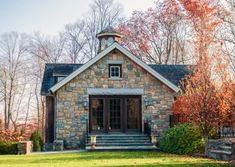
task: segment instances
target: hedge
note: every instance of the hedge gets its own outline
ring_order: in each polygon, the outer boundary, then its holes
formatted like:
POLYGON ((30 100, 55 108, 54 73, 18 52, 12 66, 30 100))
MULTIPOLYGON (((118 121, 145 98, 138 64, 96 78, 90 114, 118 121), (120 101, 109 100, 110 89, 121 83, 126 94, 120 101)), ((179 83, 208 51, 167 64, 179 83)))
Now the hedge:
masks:
POLYGON ((3 154, 17 154, 18 152, 18 146, 17 148, 18 143, 16 142, 6 142, 0 141, 0 152, 1 156, 3 154))
POLYGON ((204 142, 203 137, 200 132, 199 129, 194 126, 190 124, 181 124, 174 126, 175 127, 169 129, 164 132, 160 140, 160 149, 165 152, 177 154, 190 154, 199 153, 203 152, 204 146, 204 142))

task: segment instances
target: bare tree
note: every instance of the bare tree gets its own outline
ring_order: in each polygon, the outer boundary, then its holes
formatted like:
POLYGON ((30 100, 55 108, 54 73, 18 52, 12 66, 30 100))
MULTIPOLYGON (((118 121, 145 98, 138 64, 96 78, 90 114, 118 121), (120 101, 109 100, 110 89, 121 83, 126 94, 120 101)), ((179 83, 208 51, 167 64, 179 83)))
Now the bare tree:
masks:
MULTIPOLYGON (((35 102, 36 115, 37 121, 37 125, 39 129, 40 130, 41 130, 43 135, 44 135, 44 131, 45 111, 45 99, 44 97, 40 95, 41 84, 42 82, 45 65, 45 63, 56 63, 62 60, 63 56, 63 54, 61 48, 56 49, 54 50, 58 50, 57 52, 53 52, 48 44, 49 39, 45 38, 45 37, 38 33, 37 33, 30 37, 31 38, 29 50, 29 52, 31 56, 31 67, 29 67, 33 70, 31 72, 32 78, 31 78, 33 86, 32 90, 33 96, 33 100, 31 100, 35 102)), ((62 47, 64 47, 64 41, 61 43, 63 43, 62 47)), ((59 46, 57 45, 53 45, 57 47, 59 46)))
POLYGON ((90 6, 90 10, 86 13, 83 19, 77 21, 76 23, 65 26, 65 32, 63 33, 66 39, 67 47, 67 55, 72 63, 79 62, 83 62, 91 59, 97 54, 98 48, 98 41, 96 37, 97 33, 110 26, 114 27, 121 23, 124 19, 122 15, 123 9, 120 4, 114 2, 114 0, 94 0, 90 6))
POLYGON ((235 21, 234 23, 235 15, 235 1, 233 0, 225 0, 226 4, 226 6, 228 9, 229 10, 229 14, 225 16, 220 16, 223 17, 224 21, 217 34, 219 39, 220 38, 223 42, 223 49, 224 53, 230 64, 231 69, 235 72, 235 21))
POLYGON ((27 63, 26 58, 27 60, 27 43, 26 36, 22 34, 20 36, 17 32, 13 32, 11 33, 3 34, 0 39, 0 61, 2 72, 2 76, 0 81, 3 88, 2 90, 4 105, 4 111, 5 129, 9 129, 10 122, 14 123, 17 120, 19 112, 19 108, 21 104, 22 100, 21 100, 24 94, 24 89, 26 85, 25 80, 25 63, 27 63))
POLYGON ((80 63, 84 62, 85 58, 84 49, 85 45, 87 42, 84 37, 85 22, 82 20, 80 20, 73 24, 69 24, 65 26, 65 30, 62 34, 64 35, 66 41, 65 44, 65 48, 68 59, 69 57, 69 62, 74 63, 80 63))
POLYGON ((59 35, 58 37, 54 37, 53 39, 46 37, 39 33, 35 33, 31 38, 30 47, 30 53, 38 57, 44 61, 44 62, 53 63, 57 63, 63 60, 64 56, 64 52, 65 40, 63 36, 59 35))

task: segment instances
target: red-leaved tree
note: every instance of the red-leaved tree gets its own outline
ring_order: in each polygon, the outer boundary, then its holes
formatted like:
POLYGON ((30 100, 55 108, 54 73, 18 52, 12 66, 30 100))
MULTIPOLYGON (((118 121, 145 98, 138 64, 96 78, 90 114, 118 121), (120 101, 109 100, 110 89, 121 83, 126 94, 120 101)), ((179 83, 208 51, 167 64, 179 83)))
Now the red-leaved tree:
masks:
POLYGON ((161 64, 183 64, 187 62, 188 58, 188 52, 190 47, 188 47, 191 39, 189 35, 190 29, 186 21, 183 17, 183 15, 178 7, 176 2, 167 0, 162 1, 156 1, 154 7, 150 8, 146 11, 134 11, 130 19, 120 26, 120 30, 123 35, 122 41, 133 53, 146 62, 150 63, 161 64))
POLYGON ((217 60, 220 58, 220 48, 219 46, 220 42, 215 39, 214 34, 217 28, 222 22, 221 17, 218 16, 221 14, 227 14, 223 8, 216 3, 212 1, 206 0, 179 0, 180 5, 185 12, 185 17, 191 22, 193 27, 195 31, 194 37, 191 37, 195 39, 194 44, 196 55, 196 64, 191 75, 186 77, 182 89, 181 96, 179 96, 175 103, 175 112, 182 112, 186 113, 188 117, 190 122, 198 126, 204 136, 205 142, 205 155, 208 155, 208 138, 209 134, 214 128, 219 126, 227 115, 226 112, 229 110, 225 110, 222 106, 222 103, 224 99, 220 97, 225 95, 220 91, 221 83, 218 83, 218 79, 214 77, 218 75, 215 72, 217 60))

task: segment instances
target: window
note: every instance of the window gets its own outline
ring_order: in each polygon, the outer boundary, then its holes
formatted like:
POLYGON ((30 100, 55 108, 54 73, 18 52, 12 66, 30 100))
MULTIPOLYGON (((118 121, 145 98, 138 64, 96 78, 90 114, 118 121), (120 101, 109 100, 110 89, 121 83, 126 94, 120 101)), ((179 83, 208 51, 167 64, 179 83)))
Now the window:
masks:
POLYGON ((57 78, 57 82, 59 82, 65 78, 65 76, 58 76, 57 78))
POLYGON ((116 64, 114 65, 109 65, 109 78, 121 78, 122 77, 121 74, 121 64, 116 64))
POLYGON ((101 50, 105 49, 106 45, 106 41, 103 37, 101 40, 101 50))
POLYGON ((107 43, 108 47, 109 46, 114 42, 113 37, 109 37, 107 43))

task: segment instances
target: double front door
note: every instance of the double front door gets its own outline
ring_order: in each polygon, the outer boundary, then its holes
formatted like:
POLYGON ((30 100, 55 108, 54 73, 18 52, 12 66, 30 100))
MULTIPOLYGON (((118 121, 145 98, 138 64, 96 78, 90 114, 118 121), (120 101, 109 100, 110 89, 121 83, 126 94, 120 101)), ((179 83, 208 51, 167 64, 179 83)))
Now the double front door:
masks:
POLYGON ((141 97, 139 96, 90 96, 89 99, 90 103, 89 112, 90 123, 89 128, 90 126, 90 132, 121 132, 136 131, 140 131, 141 129, 141 97))

